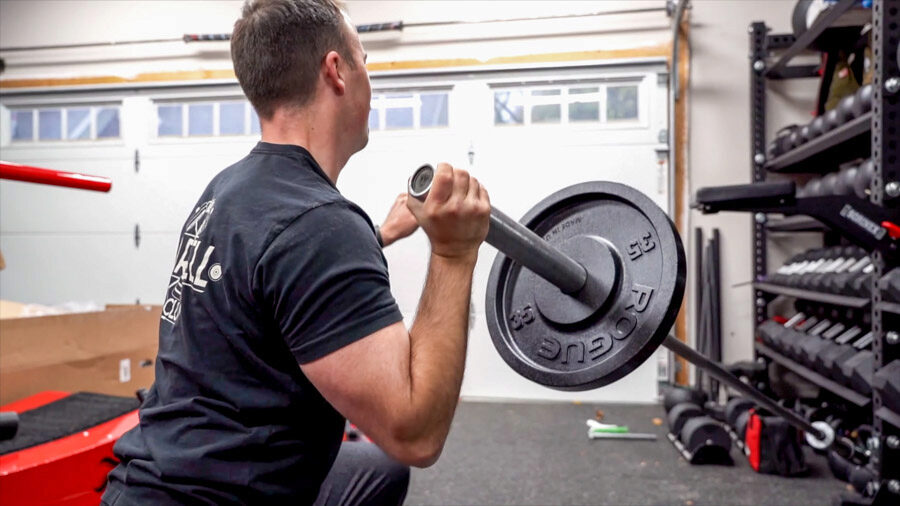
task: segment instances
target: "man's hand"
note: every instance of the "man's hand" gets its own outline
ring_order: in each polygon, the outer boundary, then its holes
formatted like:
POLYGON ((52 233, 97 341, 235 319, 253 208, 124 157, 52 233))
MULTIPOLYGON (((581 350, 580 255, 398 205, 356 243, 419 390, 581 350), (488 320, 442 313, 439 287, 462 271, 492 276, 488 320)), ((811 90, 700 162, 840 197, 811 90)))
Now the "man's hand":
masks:
POLYGON ((416 231, 419 225, 412 213, 408 209, 407 205, 408 193, 402 193, 397 197, 384 222, 379 228, 384 248, 396 241, 404 238, 416 231))
POLYGON ((465 170, 455 169, 447 163, 440 163, 435 170, 431 189, 424 203, 414 199, 407 199, 407 206, 430 239, 433 255, 453 259, 461 258, 474 260, 480 245, 486 237, 489 225, 490 203, 488 193, 475 178, 470 176, 465 170))

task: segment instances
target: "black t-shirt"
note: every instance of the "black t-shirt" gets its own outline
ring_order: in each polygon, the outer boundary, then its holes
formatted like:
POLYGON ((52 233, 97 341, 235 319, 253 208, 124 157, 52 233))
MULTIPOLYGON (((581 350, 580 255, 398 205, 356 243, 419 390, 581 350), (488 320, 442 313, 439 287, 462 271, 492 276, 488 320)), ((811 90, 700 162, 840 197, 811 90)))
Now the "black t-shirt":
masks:
POLYGON ((387 267, 368 215, 339 193, 309 153, 299 146, 259 143, 246 158, 221 172, 211 181, 183 228, 163 308, 155 381, 140 410, 140 424, 122 437, 113 450, 122 462, 111 474, 104 501, 141 504, 166 502, 267 504, 312 502, 339 449, 345 420, 315 389, 297 365, 312 361, 403 319, 390 291, 387 267))

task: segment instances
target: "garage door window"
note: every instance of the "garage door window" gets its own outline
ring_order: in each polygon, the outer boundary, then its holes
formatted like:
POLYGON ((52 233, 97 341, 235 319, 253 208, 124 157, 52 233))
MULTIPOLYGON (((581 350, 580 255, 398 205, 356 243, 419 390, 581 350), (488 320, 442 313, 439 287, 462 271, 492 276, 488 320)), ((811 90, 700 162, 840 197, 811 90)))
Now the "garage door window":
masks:
POLYGON ((383 130, 406 130, 447 127, 449 123, 449 93, 445 91, 422 91, 415 92, 379 93, 373 94, 368 124, 370 131, 383 130))
POLYGON ((161 102, 156 103, 156 130, 158 138, 197 137, 260 135, 259 118, 248 100, 230 99, 221 101, 161 102))
POLYGON ((555 125, 573 123, 608 123, 626 121, 633 122, 639 120, 639 86, 635 84, 603 84, 585 85, 580 83, 576 85, 519 87, 507 89, 494 87, 494 126, 542 124, 555 125))
POLYGON ((14 143, 41 141, 84 141, 114 139, 120 138, 119 118, 121 109, 115 105, 92 106, 88 105, 76 105, 69 107, 16 108, 11 110, 11 139, 14 143))

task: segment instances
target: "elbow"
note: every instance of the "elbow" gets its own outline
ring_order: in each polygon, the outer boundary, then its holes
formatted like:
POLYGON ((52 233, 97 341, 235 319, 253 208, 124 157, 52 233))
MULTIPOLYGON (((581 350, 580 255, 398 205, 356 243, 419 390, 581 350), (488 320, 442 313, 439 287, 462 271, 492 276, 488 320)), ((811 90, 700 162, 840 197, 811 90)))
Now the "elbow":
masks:
POLYGON ((395 458, 402 463, 408 466, 420 468, 426 468, 431 466, 436 463, 441 454, 443 447, 443 441, 439 442, 432 442, 420 441, 418 442, 407 442, 400 450, 395 458))
POLYGON ((435 463, 441 455, 445 441, 446 434, 431 434, 415 433, 411 434, 410 431, 398 430, 394 432, 394 442, 393 446, 395 450, 393 457, 402 463, 409 466, 421 468, 425 468, 429 467, 435 463))

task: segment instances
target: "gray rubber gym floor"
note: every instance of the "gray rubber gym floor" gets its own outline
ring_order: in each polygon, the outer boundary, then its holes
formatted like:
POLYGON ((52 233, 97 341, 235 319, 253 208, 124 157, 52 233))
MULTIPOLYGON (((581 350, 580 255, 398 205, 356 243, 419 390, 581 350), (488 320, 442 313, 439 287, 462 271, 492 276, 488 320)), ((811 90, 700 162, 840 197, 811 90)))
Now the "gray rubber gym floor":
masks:
POLYGON ((513 504, 518 505, 589 504, 634 505, 828 505, 847 485, 832 477, 824 459, 808 452, 809 476, 786 478, 755 473, 741 454, 733 447, 734 466, 691 466, 684 461, 665 437, 666 426, 654 426, 652 418, 665 416, 662 407, 654 405, 499 404, 464 401, 459 407, 445 449, 438 463, 430 468, 413 470, 406 504, 461 505, 513 504), (652 432, 660 435, 657 441, 588 440, 585 420, 593 417, 598 408, 605 413, 604 422, 628 425, 632 432, 652 432))

